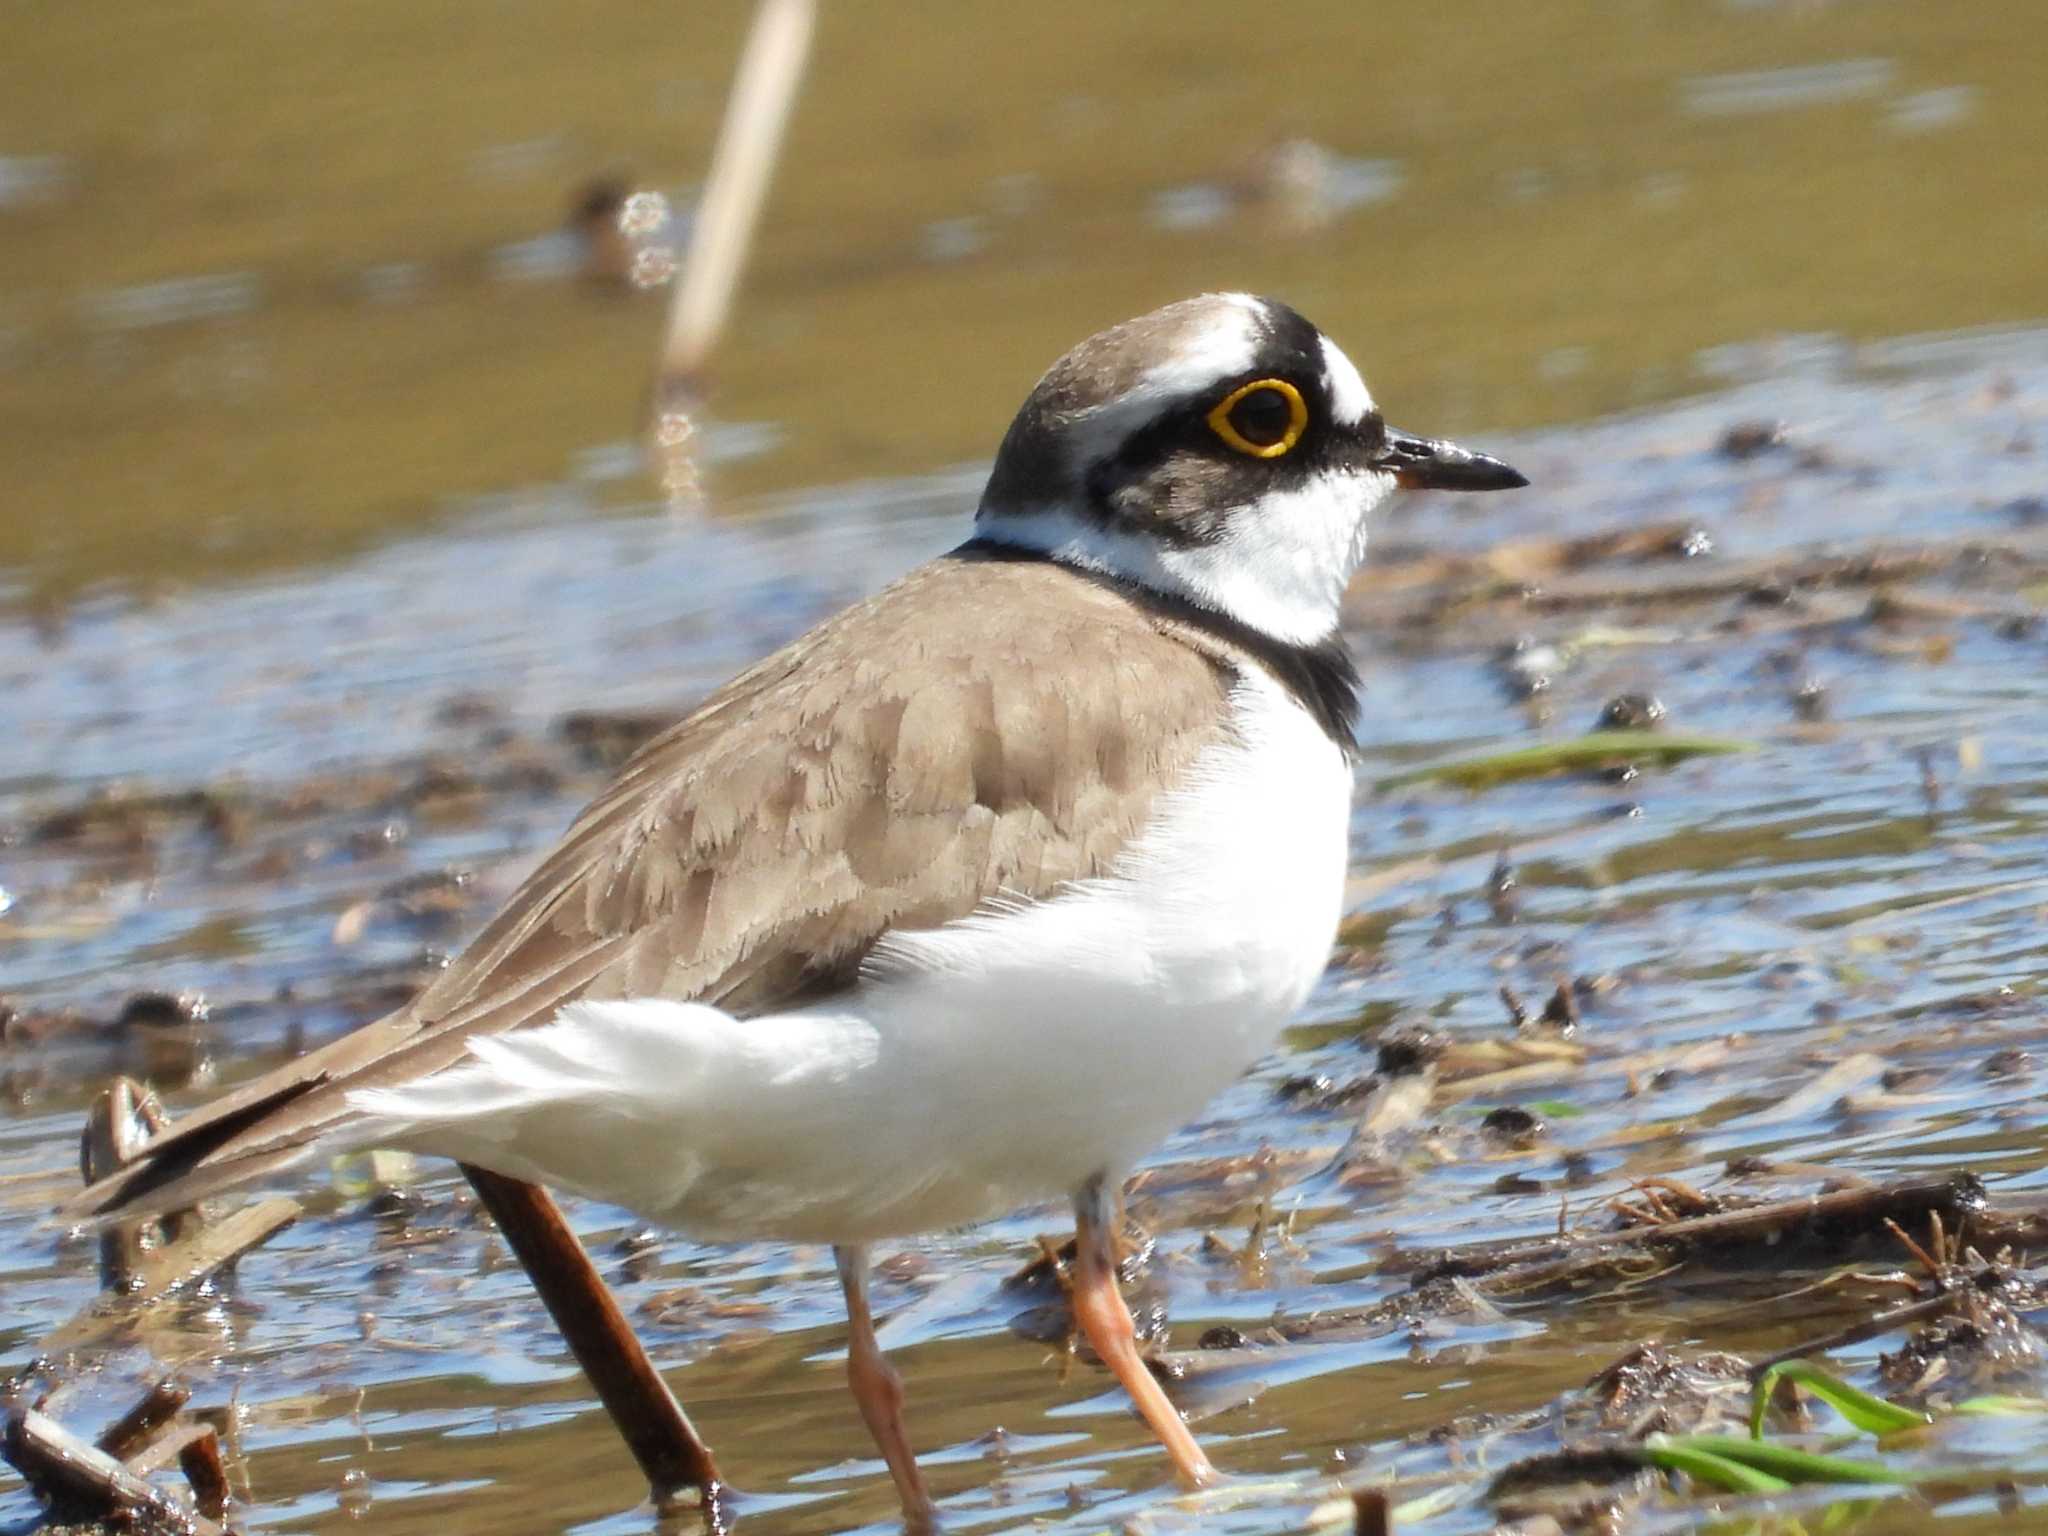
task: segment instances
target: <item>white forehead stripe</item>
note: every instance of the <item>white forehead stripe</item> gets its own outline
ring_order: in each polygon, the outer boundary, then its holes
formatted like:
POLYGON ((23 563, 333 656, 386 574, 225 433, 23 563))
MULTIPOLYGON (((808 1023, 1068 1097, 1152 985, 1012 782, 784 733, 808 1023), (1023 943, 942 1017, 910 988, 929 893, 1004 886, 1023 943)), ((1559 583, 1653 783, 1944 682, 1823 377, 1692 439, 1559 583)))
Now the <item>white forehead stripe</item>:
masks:
POLYGON ((1228 305, 1212 309, 1213 321, 1185 337, 1169 358, 1145 373, 1136 390, 1162 397, 1196 392, 1246 371, 1254 365, 1263 335, 1264 311, 1255 298, 1241 294, 1216 295, 1228 305))
POLYGON ((1319 337, 1324 357, 1330 392, 1332 414, 1337 421, 1347 425, 1357 424, 1374 409, 1374 403, 1357 369, 1348 358, 1327 336, 1319 337))
POLYGON ((1247 372, 1255 365, 1263 335, 1263 311, 1256 300, 1247 295, 1222 295, 1230 304, 1213 308, 1211 320, 1184 337, 1166 359, 1143 372, 1137 382, 1119 396, 1087 412, 1071 427, 1080 458, 1094 459, 1112 452, 1131 434, 1150 422, 1168 402, 1201 395, 1223 381, 1247 372))

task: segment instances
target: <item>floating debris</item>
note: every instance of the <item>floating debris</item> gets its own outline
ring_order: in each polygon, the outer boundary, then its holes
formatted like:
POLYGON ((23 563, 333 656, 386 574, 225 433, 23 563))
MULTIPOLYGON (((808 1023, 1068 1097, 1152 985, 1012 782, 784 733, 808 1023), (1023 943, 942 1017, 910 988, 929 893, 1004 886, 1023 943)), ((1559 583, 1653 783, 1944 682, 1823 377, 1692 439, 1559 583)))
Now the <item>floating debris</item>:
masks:
POLYGON ((1478 791, 1506 783, 1560 773, 1593 771, 1621 765, 1650 764, 1669 767, 1696 757, 1755 752, 1758 743, 1730 738, 1672 735, 1653 730, 1600 730, 1591 735, 1426 766, 1383 777, 1374 786, 1380 792, 1428 782, 1478 791))

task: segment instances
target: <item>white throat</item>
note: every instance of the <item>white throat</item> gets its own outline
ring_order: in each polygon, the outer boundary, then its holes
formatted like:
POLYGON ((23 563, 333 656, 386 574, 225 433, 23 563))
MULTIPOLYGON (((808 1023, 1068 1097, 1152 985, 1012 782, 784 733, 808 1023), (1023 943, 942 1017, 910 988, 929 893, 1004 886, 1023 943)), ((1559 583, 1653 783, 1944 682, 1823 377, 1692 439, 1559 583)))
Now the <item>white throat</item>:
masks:
POLYGON ((1392 476, 1375 471, 1333 470, 1313 476, 1298 488, 1268 493, 1228 518, 1222 537, 1203 544, 1173 545, 1151 536, 1109 528, 1064 505, 1020 512, 984 510, 976 524, 977 537, 1043 554, 1062 564, 1123 579, 1229 617, 1285 645, 1311 645, 1328 637, 1337 627, 1343 592, 1365 558, 1369 514, 1395 486, 1392 476))

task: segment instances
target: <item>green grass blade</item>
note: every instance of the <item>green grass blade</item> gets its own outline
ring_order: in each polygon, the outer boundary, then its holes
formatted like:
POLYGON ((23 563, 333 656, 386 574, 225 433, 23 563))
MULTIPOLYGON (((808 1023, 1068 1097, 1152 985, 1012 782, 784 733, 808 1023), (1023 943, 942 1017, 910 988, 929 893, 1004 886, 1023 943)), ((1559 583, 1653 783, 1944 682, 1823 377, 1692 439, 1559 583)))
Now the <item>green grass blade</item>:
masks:
POLYGON ((1594 769, 1615 764, 1648 764, 1667 766, 1695 757, 1755 751, 1757 743, 1735 738, 1667 734, 1660 731, 1600 731, 1577 737, 1475 757, 1427 765, 1380 778, 1374 787, 1380 791, 1421 783, 1439 783, 1477 790, 1513 781, 1552 774, 1594 769))
POLYGON ((1986 1394, 1967 1399, 1955 1404, 1952 1411, 1959 1414, 1999 1417, 2048 1413, 2048 1399, 2006 1394, 1986 1394))
POLYGON ((1792 1484, 1821 1483, 1908 1484, 1916 1480, 1916 1474, 1871 1462, 1817 1454, 1767 1442, 1730 1436, 1698 1435, 1683 1437, 1683 1445, 1763 1472, 1792 1484))
POLYGON ((1791 1485, 1778 1477, 1694 1446, 1688 1441, 1653 1435, 1644 1445, 1644 1457, 1653 1465, 1667 1470, 1682 1472, 1697 1482, 1739 1493, 1766 1494, 1787 1491, 1791 1485))
POLYGON ((1796 1359, 1773 1364, 1759 1379, 1754 1390, 1750 1425, 1751 1439, 1762 1439, 1765 1416, 1773 1391, 1779 1381, 1789 1379, 1832 1407, 1842 1418, 1863 1433, 1879 1436, 1928 1424, 1929 1416, 1864 1392, 1808 1360, 1796 1359))

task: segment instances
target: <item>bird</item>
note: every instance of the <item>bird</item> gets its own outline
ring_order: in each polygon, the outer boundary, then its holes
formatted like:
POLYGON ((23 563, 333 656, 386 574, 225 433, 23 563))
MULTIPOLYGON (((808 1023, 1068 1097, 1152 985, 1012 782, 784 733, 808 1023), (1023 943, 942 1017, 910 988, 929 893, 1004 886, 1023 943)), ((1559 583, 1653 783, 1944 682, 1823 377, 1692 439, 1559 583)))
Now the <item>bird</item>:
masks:
POLYGON ((873 1245, 1066 1198, 1076 1218, 1073 1315, 1188 1486, 1210 1483, 1216 1470, 1140 1357, 1111 1256, 1115 1198, 1134 1163, 1269 1050, 1328 964, 1344 891, 1359 679, 1338 628, 1342 595, 1365 556, 1372 512, 1400 490, 1499 491, 1528 483, 1502 460, 1389 427, 1352 361, 1308 319, 1275 298, 1212 292, 1103 329, 1060 357, 1034 386, 1002 439, 967 539, 725 683, 629 759, 477 937, 410 1003, 178 1120, 72 1205, 97 1217, 165 1211, 350 1146, 407 1147, 596 1198, 705 1242, 766 1239, 831 1245, 849 1316, 848 1381, 914 1530, 937 1518, 905 1424, 905 1389, 875 1338, 868 1279, 873 1245))

